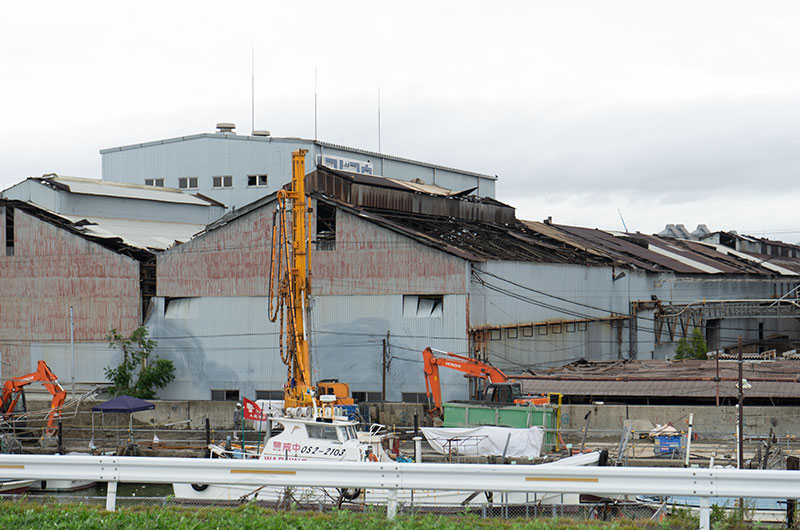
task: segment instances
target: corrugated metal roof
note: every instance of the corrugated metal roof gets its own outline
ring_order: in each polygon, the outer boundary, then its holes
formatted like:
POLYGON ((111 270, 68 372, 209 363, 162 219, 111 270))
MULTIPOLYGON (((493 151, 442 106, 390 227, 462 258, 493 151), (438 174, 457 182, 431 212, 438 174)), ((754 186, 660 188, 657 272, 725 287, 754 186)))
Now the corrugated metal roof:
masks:
POLYGON ((183 243, 189 240, 196 234, 204 230, 205 226, 200 224, 179 223, 124 219, 63 215, 61 216, 73 222, 75 227, 80 231, 93 237, 109 239, 118 238, 127 245, 140 248, 159 251, 169 249, 177 243, 183 243))
POLYGON ((177 189, 110 182, 94 179, 53 175, 32 178, 46 185, 49 184, 66 191, 77 194, 116 197, 196 205, 219 205, 218 201, 195 195, 184 193, 177 189))
MULTIPOLYGON (((591 362, 582 361, 565 366, 541 371, 532 371, 531 375, 520 376, 527 391, 539 393, 558 392, 568 396, 588 396, 667 397, 716 397, 716 361, 693 360, 671 361, 648 360, 642 361, 591 362)), ((745 362, 742 374, 751 386, 746 392, 747 398, 800 398, 800 361, 779 359, 768 361, 745 362)), ((738 365, 736 361, 720 360, 719 365, 719 391, 721 397, 737 397, 738 365)))

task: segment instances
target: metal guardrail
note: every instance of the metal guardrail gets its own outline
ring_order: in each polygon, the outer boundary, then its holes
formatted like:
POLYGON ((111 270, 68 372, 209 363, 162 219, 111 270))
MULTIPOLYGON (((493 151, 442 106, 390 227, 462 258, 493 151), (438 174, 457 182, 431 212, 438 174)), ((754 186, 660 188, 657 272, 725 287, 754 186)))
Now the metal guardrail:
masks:
POLYGON ((582 493, 600 495, 661 495, 696 496, 701 498, 701 528, 709 528, 710 499, 716 497, 773 498, 800 497, 800 475, 797 471, 765 470, 594 467, 546 465, 514 465, 358 462, 311 462, 141 457, 21 455, 0 455, 0 476, 16 479, 42 479, 89 480, 109 482, 106 509, 115 510, 117 483, 203 483, 257 486, 265 484, 294 487, 368 488, 388 490, 387 517, 392 518, 397 512, 397 491, 402 489, 500 491, 540 493, 582 493))

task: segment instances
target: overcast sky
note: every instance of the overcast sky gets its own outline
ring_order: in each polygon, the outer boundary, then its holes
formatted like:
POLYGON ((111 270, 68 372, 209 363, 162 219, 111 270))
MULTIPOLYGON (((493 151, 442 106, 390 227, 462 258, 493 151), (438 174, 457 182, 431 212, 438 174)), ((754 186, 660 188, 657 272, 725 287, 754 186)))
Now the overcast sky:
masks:
POLYGON ((279 136, 314 137, 314 77, 317 70, 319 139, 374 150, 378 148, 377 95, 380 86, 382 151, 392 154, 497 175, 497 198, 516 206, 518 217, 621 230, 620 211, 630 231, 657 232, 667 223, 706 224, 712 229, 730 229, 797 242, 800 238, 800 190, 796 184, 800 158, 800 3, 792 1, 649 2, 645 1, 405 2, 139 2, 16 2, 5 5, 0 21, 0 187, 5 188, 29 176, 53 173, 100 178, 100 148, 213 131, 216 122, 235 121, 241 134, 251 131, 251 48, 255 55, 255 127, 279 136))

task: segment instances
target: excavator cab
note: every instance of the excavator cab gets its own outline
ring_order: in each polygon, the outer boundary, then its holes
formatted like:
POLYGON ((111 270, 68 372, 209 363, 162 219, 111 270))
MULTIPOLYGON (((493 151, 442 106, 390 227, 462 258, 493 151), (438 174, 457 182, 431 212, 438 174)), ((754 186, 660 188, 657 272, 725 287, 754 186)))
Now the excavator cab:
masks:
POLYGON ((19 389, 18 393, 9 394, 6 399, 3 399, 4 396, 0 396, 0 433, 7 431, 14 432, 26 429, 26 421, 15 417, 22 416, 27 412, 27 406, 25 393, 23 389, 19 389), (11 407, 12 402, 15 402, 15 407, 11 407))
POLYGON ((505 382, 503 383, 492 383, 486 388, 484 400, 493 403, 513 403, 522 397, 521 386, 519 382, 505 382))

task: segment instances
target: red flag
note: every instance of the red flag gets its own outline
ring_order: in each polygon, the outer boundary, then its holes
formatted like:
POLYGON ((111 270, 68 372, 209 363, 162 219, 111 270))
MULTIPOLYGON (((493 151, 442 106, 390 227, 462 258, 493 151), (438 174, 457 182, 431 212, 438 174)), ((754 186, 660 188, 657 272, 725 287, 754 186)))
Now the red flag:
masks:
POLYGON ((261 408, 254 402, 250 400, 245 397, 243 397, 244 412, 243 413, 244 418, 252 420, 263 420, 267 419, 261 408))

